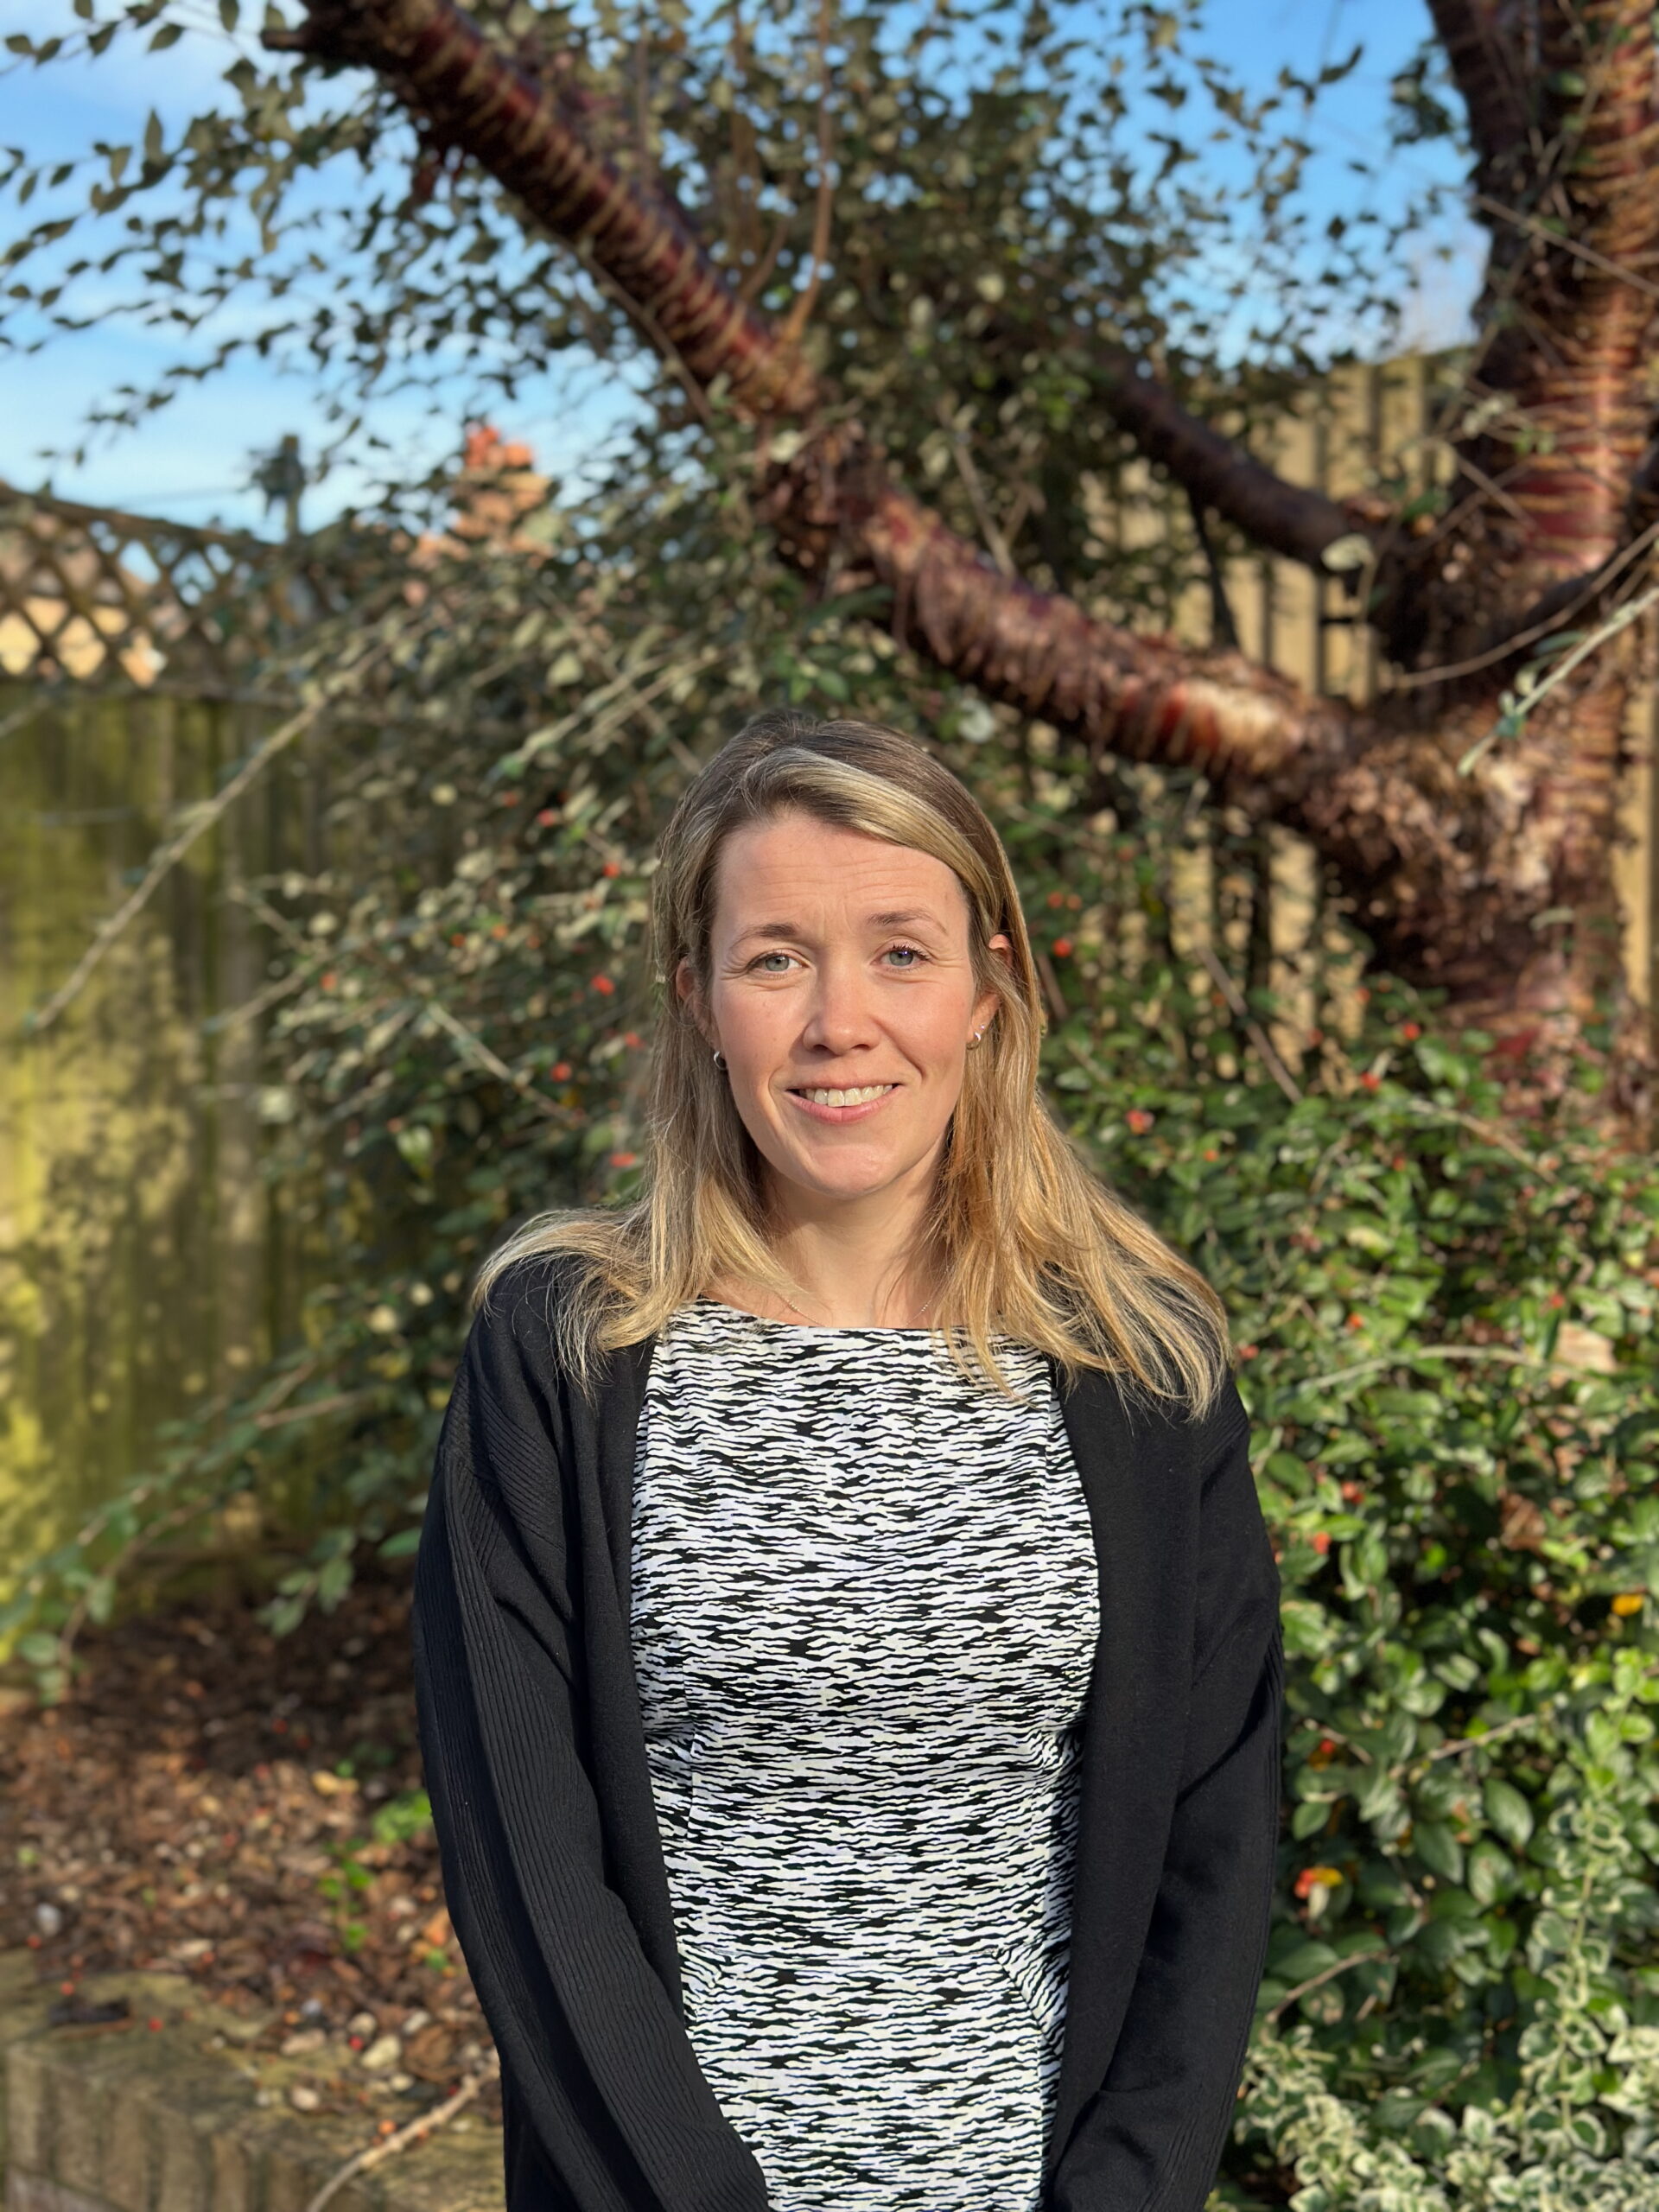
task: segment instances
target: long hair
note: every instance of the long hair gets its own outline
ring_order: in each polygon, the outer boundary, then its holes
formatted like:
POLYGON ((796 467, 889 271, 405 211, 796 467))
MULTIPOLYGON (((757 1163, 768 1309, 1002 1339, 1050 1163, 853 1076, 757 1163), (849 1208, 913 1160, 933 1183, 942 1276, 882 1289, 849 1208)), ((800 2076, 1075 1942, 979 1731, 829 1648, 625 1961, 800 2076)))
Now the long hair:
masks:
POLYGON ((993 823, 962 781, 917 741, 888 727, 777 709, 754 716, 705 764, 682 794, 658 847, 648 942, 652 972, 663 992, 652 1041, 644 1169, 639 1195, 624 1207, 565 1209, 533 1217, 486 1259, 474 1287, 477 1306, 506 1269, 537 1255, 576 1255, 562 1295, 550 1306, 561 1361, 587 1394, 602 1355, 657 1333, 677 1311, 722 1281, 760 1282, 783 1300, 803 1289, 783 1268, 770 1238, 763 1162, 674 978, 685 960, 708 1006, 717 865, 726 839, 739 828, 792 810, 936 856, 954 872, 967 896, 976 995, 995 990, 1001 1008, 968 1061, 915 1260, 918 1278, 938 1284, 933 1311, 962 1318, 932 1331, 963 1373, 1014 1398, 990 1340, 999 1332, 1049 1355, 1070 1390, 1081 1370, 1097 1368, 1201 1418, 1215 1405, 1230 1367, 1227 1310, 1211 1286, 1089 1168, 1038 1090, 1039 1048, 1047 1022, 1012 868, 993 823), (988 943, 1001 931, 1012 941, 1007 964, 988 943))

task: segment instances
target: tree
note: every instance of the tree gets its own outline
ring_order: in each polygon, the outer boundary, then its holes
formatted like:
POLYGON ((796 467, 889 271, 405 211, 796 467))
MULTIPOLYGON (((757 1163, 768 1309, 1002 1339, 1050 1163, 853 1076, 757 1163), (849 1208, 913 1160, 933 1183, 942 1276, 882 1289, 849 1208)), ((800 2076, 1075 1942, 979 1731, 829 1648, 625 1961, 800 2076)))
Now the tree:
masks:
POLYGON ((1609 982, 1618 941, 1609 874, 1615 772, 1634 664, 1629 647, 1558 660, 1553 683, 1497 703, 1522 652, 1630 606, 1653 531, 1643 467, 1650 410, 1644 370, 1659 225, 1652 10, 1637 0, 1554 0, 1533 15, 1481 0, 1438 0, 1434 17, 1469 117, 1476 200, 1494 238, 1466 412, 1453 440, 1460 494, 1434 530, 1416 538, 1392 514, 1344 509, 1276 478, 1184 409, 1123 349, 1092 360, 1096 398, 1202 506, 1221 512, 1258 544, 1358 578, 1395 663, 1418 680, 1395 706, 1360 715, 1304 696, 1232 656, 1199 658, 1091 618, 1061 591, 1039 592, 995 567, 894 478, 877 442, 800 352, 809 292, 781 324, 745 298, 662 186, 608 158, 602 117, 559 95, 448 0, 308 1, 304 26, 266 34, 267 46, 374 71, 436 143, 479 161, 552 237, 582 241, 659 349, 699 391, 720 380, 770 445, 759 505, 789 560, 848 593, 880 582, 912 607, 915 639, 944 670, 1084 737, 1092 750, 1167 762, 1200 754, 1222 791, 1306 833, 1338 868, 1391 969, 1439 986, 1477 1019, 1529 1022, 1584 1014, 1609 982))
MULTIPOLYGON (((1058 27, 1046 8, 1010 10, 1005 52, 951 103, 915 64, 929 36, 974 11, 940 8, 897 67, 876 14, 820 12, 815 48, 767 49, 737 7, 693 18, 494 4, 475 19, 448 0, 304 0, 302 16, 262 34, 290 74, 234 67, 242 115, 199 118, 174 149, 153 124, 141 169, 100 188, 109 210, 182 168, 194 216, 130 220, 141 236, 99 266, 149 251, 150 283, 177 283, 189 239, 213 227, 214 199, 245 193, 271 242, 301 172, 348 150, 366 162, 414 133, 408 195, 371 201, 352 240, 399 303, 327 309, 308 332, 315 359, 384 379, 388 359, 461 334, 521 367, 536 342, 645 359, 666 454, 727 488, 822 603, 888 630, 950 677, 1058 728, 1088 753, 1084 807, 1103 804, 1114 761, 1200 764, 1216 797, 1306 834, 1337 874, 1384 968, 1434 990, 1548 1089, 1551 1058, 1610 1004, 1616 1021, 1614 1104, 1641 1116, 1649 1098, 1645 1032, 1622 999, 1611 860, 1618 768, 1659 516, 1646 359, 1659 251, 1652 11, 1639 0, 1433 0, 1439 46, 1395 91, 1414 130, 1462 130, 1491 255, 1474 342, 1444 425, 1452 484, 1429 499, 1380 491, 1340 504, 1282 479, 1206 419, 1204 396, 1256 412, 1317 350, 1322 294, 1313 286, 1258 353, 1274 374, 1203 359, 1202 287, 1169 296, 1217 218, 1179 184, 1194 149, 1170 135, 1160 191, 1147 194, 1109 130, 1132 35, 1146 56, 1145 91, 1179 112, 1193 10, 1139 7, 1058 27), (1368 710, 1306 694, 1232 650, 1189 651, 1099 609, 1123 584, 1085 553, 1077 467, 1115 440, 1151 458, 1203 525, 1342 578, 1379 635, 1395 683, 1368 710), (1097 118, 1070 122, 1059 86, 1091 59, 1091 41, 1115 40, 1097 118), (522 249, 510 276, 486 265, 518 224, 522 249), (1037 181, 1041 214, 1009 209, 1009 186, 1037 181), (318 110, 317 78, 353 88, 346 107, 318 110)), ((1257 254, 1294 274, 1295 112, 1356 57, 1252 110, 1201 54, 1188 66, 1255 164, 1249 200, 1257 254)), ((1358 308, 1363 257, 1352 239, 1337 264, 1358 308)), ((121 20, 164 20, 152 44, 177 34, 160 0, 143 0, 121 20)), ((218 297, 250 275, 225 259, 218 297)))

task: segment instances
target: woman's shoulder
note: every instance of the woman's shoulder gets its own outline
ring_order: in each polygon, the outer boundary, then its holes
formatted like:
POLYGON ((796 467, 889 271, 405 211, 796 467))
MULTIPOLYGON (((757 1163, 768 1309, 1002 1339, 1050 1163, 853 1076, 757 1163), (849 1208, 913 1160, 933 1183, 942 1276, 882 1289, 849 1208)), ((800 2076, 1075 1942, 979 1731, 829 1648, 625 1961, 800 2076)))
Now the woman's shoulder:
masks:
POLYGON ((486 1287, 479 1302, 478 1313, 515 1313, 529 1303, 546 1307, 550 1301, 561 1301, 584 1268, 591 1265, 584 1255, 569 1249, 555 1248, 518 1253, 501 1265, 487 1268, 486 1287))
POLYGON ((1230 1365, 1222 1367, 1207 1403, 1198 1403, 1188 1394, 1163 1395, 1142 1385, 1128 1372, 1090 1366, 1077 1369, 1068 1389, 1055 1363, 1050 1363, 1058 1392, 1068 1401, 1080 1395, 1082 1405, 1109 1408, 1113 1417, 1122 1421, 1136 1442, 1156 1440, 1162 1446, 1205 1459, 1249 1433, 1249 1418, 1230 1365))
POLYGON ((542 1376, 556 1364, 560 1315, 582 1269, 591 1264, 583 1255, 566 1249, 518 1254, 488 1276, 472 1317, 469 1340, 474 1352, 493 1365, 505 1360, 542 1376))

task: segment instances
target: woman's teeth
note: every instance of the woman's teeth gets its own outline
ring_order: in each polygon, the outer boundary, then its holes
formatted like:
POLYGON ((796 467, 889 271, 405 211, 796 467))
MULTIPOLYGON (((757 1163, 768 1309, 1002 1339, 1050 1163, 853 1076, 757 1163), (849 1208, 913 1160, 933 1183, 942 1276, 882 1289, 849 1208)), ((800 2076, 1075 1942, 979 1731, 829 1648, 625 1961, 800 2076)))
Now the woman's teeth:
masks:
POLYGON ((835 1107, 868 1102, 896 1086, 889 1084, 862 1087, 856 1090, 800 1090, 798 1094, 818 1104, 835 1107))

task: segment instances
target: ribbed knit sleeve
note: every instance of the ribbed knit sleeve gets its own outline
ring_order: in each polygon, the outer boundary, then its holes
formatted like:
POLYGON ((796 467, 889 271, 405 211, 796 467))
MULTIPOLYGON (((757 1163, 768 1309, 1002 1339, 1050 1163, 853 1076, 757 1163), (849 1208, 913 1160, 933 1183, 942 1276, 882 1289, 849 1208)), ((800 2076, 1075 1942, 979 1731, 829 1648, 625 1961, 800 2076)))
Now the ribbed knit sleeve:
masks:
POLYGON ((1195 1648, 1179 1786, 1142 1959, 1104 2084, 1084 2108, 1057 2179, 1052 2212, 1200 2212, 1212 2187, 1231 2123, 1266 1956, 1275 1877, 1281 1795, 1283 1662, 1278 1573, 1251 1476, 1248 1426, 1236 1429, 1203 1477, 1195 1648))
POLYGON ((412 1637, 419 1735, 449 1912, 502 2065, 508 2212, 766 2212, 761 2170, 721 2113, 699 2069, 677 2008, 645 1955, 624 1901, 605 1879, 601 1814, 583 1758, 581 1597, 576 1559, 568 1554, 569 1456, 556 1381, 524 1324, 524 1301, 505 1298, 475 1319, 443 1427, 416 1564, 412 1637))

